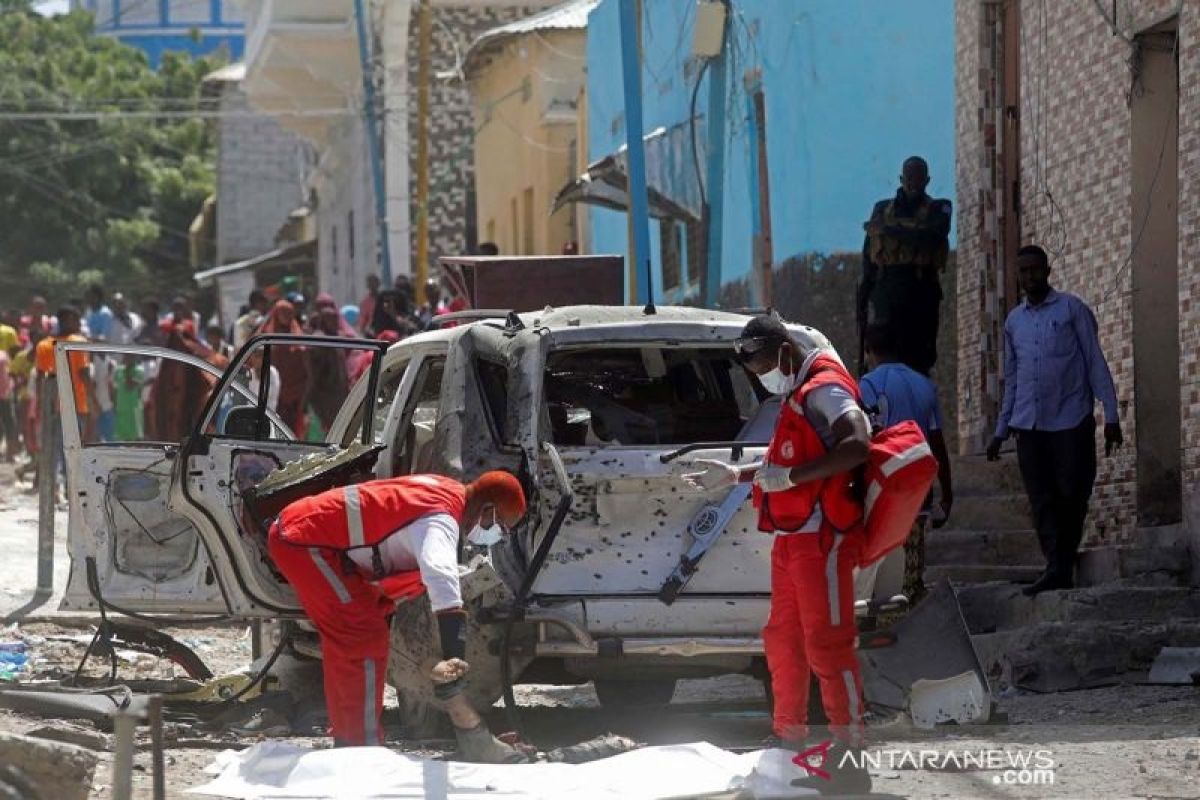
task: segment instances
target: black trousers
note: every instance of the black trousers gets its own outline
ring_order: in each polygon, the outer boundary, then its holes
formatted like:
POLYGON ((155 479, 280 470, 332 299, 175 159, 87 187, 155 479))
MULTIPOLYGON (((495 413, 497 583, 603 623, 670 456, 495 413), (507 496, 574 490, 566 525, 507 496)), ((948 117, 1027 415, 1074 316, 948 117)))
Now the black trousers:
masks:
POLYGON ((1016 431, 1018 462, 1031 507, 1033 518, 1042 552, 1047 562, 1047 570, 1062 580, 1073 583, 1075 562, 1097 469, 1094 416, 1089 415, 1075 428, 1059 431, 1016 431))
POLYGON ((870 309, 868 321, 873 324, 887 326, 895 337, 900 361, 923 375, 929 375, 937 359, 937 342, 942 294, 937 274, 931 270, 921 271, 910 265, 894 265, 880 268, 869 296, 870 309))

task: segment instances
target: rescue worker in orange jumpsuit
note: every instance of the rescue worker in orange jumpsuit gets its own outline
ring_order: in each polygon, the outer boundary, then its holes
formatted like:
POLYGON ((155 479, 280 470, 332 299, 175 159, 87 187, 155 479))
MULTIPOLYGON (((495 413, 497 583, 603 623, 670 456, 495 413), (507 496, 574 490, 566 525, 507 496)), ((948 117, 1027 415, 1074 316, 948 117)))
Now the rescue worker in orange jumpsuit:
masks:
POLYGON ((270 529, 268 552, 293 588, 321 638, 326 699, 332 734, 338 747, 382 744, 381 710, 389 647, 389 617, 395 606, 381 590, 378 582, 409 581, 419 595, 421 583, 429 594, 439 633, 442 659, 429 671, 436 697, 442 702, 454 725, 462 754, 471 761, 507 762, 524 760, 520 752, 494 738, 462 693, 462 679, 469 669, 465 656, 465 618, 458 571, 458 552, 461 532, 513 527, 525 514, 526 502, 520 482, 509 473, 493 471, 466 485, 439 475, 416 475, 373 481, 332 489, 288 504, 270 529))
POLYGON ((816 349, 807 351, 793 338, 777 315, 762 315, 749 321, 734 346, 739 359, 768 392, 785 397, 763 464, 742 468, 717 461, 697 460, 700 471, 683 476, 694 485, 709 491, 753 480, 753 499, 759 513, 759 530, 775 534, 771 560, 771 606, 763 637, 774 697, 773 732, 783 746, 802 752, 810 735, 807 722, 810 675, 815 673, 835 743, 825 751, 824 766, 828 779, 815 772, 801 783, 827 794, 867 792, 870 787, 870 775, 843 755, 862 746, 864 736, 862 687, 857 658, 853 576, 863 545, 862 506, 852 490, 852 471, 866 460, 870 438, 869 423, 861 407, 858 385, 831 351, 816 349))

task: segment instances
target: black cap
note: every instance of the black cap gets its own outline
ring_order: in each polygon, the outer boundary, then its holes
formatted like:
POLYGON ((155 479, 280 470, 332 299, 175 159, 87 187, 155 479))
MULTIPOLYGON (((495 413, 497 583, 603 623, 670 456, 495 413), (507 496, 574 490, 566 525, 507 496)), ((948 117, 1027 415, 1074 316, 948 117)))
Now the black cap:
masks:
POLYGON ((775 352, 789 337, 786 326, 777 314, 764 314, 752 318, 744 327, 738 338, 734 342, 734 350, 741 361, 748 361, 761 351, 775 352))

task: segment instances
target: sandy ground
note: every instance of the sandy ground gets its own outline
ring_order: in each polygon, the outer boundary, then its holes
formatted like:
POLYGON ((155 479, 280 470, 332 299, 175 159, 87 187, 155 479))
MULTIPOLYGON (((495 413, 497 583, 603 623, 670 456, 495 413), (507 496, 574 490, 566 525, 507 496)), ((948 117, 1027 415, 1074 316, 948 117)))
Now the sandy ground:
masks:
MULTIPOLYGON (((871 733, 876 796, 923 798, 1200 798, 1200 689, 1128 685, 1079 692, 1043 695, 1015 693, 997 699, 1008 722, 970 730, 949 728, 926 734, 895 724, 874 726, 871 733), (1051 771, 1037 775, 974 767, 955 769, 955 756, 985 758, 988 750, 997 758, 1040 758, 1053 763, 1051 771), (1021 784, 1022 780, 1054 781, 1043 785, 1021 784)), ((740 675, 681 682, 670 707, 660 712, 618 714, 600 709, 591 686, 522 686, 516 691, 524 725, 532 740, 543 748, 569 744, 610 730, 652 744, 706 740, 725 747, 751 748, 769 732, 767 709, 758 682, 740 675)), ((30 644, 31 669, 21 677, 61 678, 74 671, 92 630, 87 620, 56 615, 57 598, 35 603, 36 498, 12 484, 7 470, 0 470, 0 591, 0 641, 23 636, 30 644)), ((203 726, 196 718, 170 711, 166 722, 168 797, 183 798, 186 789, 206 781, 203 771, 219 749, 247 747, 263 737, 203 726)), ((217 675, 244 668, 250 660, 250 636, 245 626, 167 630, 194 649, 217 675)), ((47 728, 89 737, 102 756, 90 797, 111 797, 111 741, 91 723, 45 719, 0 710, 0 731, 28 733, 47 728)), ((184 676, 179 667, 150 655, 121 652, 118 671, 121 679, 174 679, 184 676)), ((151 798, 149 737, 141 734, 134 775, 135 798, 151 798)), ((56 583, 60 593, 66 577, 65 513, 60 512, 56 583)), ((440 755, 439 744, 393 741, 389 745, 405 751, 440 755)), ((84 674, 101 679, 108 669, 105 660, 93 660, 84 674)), ((494 730, 509 729, 502 707, 489 716, 494 730)), ((295 743, 325 746, 322 738, 290 737, 295 743)))

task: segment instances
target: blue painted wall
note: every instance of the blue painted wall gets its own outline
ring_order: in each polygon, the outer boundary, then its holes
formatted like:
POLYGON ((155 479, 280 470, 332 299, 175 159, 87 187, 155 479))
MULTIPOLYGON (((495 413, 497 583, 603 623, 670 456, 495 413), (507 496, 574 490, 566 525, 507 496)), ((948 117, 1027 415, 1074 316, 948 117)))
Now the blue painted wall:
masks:
MULTIPOLYGON (((748 70, 761 69, 765 94, 775 260, 778 264, 792 257, 861 251, 864 223, 874 202, 895 192, 902 160, 911 154, 923 155, 931 165, 931 195, 954 198, 954 0, 732 0, 731 45, 729 49, 723 263, 723 284, 747 277, 752 259, 751 176, 753 154, 743 76, 748 70)), ((686 124, 697 66, 690 57, 695 6, 693 0, 644 0, 643 25, 645 132, 686 124)), ((605 0, 590 16, 588 29, 589 157, 594 160, 617 151, 625 141, 616 0, 605 0)), ((593 252, 627 252, 625 215, 596 208, 591 211, 593 252)), ((697 115, 707 114, 707 85, 699 87, 697 115)), ((655 227, 654 263, 660 266, 655 227)), ((697 130, 703 147, 704 120, 697 130)))
POLYGON ((95 17, 96 33, 112 36, 145 52, 152 66, 157 67, 164 52, 186 52, 194 56, 203 56, 224 48, 232 62, 240 60, 244 50, 244 24, 241 20, 241 13, 231 0, 78 0, 73 6, 92 12, 95 17))

